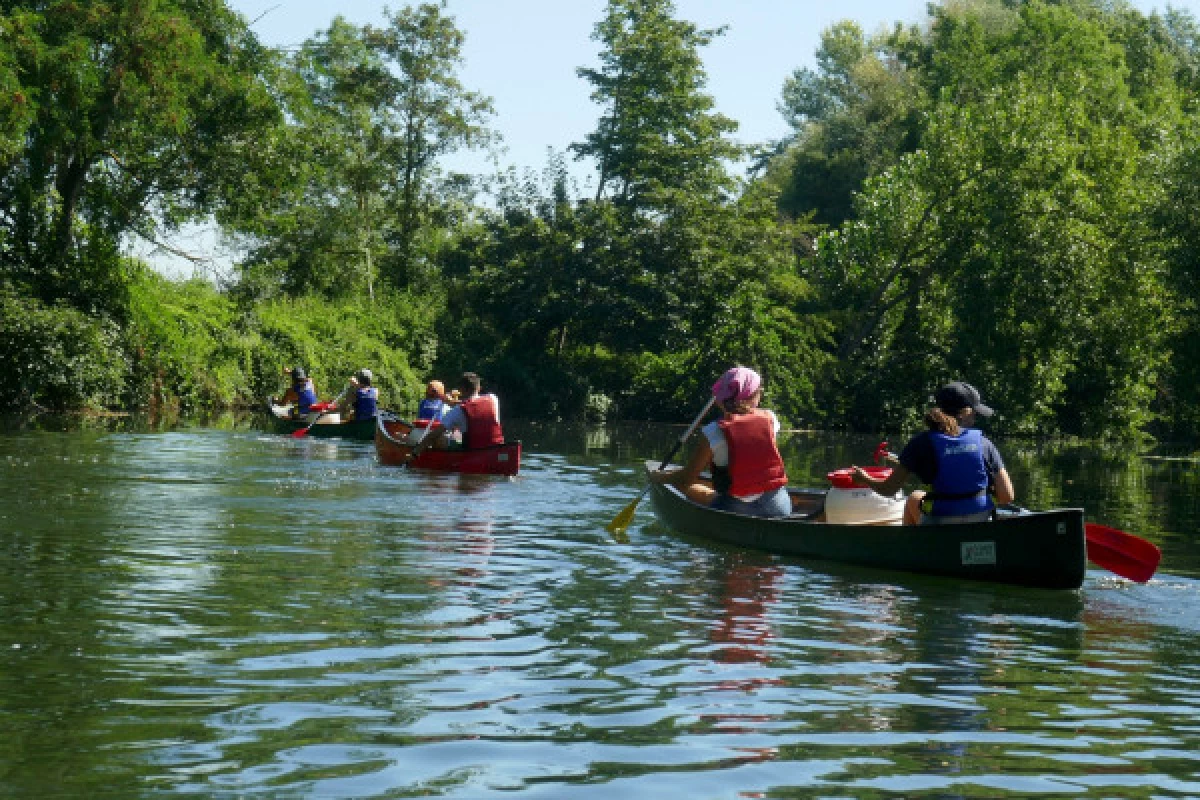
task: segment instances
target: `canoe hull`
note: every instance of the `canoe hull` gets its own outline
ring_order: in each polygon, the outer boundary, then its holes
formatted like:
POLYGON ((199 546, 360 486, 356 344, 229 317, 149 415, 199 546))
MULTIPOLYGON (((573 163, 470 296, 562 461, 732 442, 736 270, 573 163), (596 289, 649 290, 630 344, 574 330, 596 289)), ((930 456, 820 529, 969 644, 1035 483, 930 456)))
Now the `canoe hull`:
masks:
MULTIPOLYGON (((650 495, 656 515, 664 524, 681 533, 779 554, 916 573, 1054 589, 1078 589, 1082 584, 1087 566, 1083 509, 1067 509, 1000 516, 996 521, 958 525, 910 526, 830 524, 795 516, 779 519, 751 518, 712 509, 691 502, 675 488, 656 484, 650 486, 650 495)), ((791 490, 799 506, 822 493, 815 490, 791 490)))
POLYGON ((308 428, 305 437, 320 438, 339 438, 370 442, 374 436, 376 424, 374 419, 358 421, 354 420, 332 424, 326 424, 319 421, 309 427, 316 415, 311 413, 305 417, 295 418, 290 416, 291 406, 283 406, 268 404, 268 413, 273 430, 278 433, 289 434, 301 429, 308 428))
POLYGON ((376 451, 381 464, 410 467, 467 474, 484 474, 514 476, 518 473, 520 465, 521 445, 519 441, 505 443, 498 446, 475 450, 424 450, 414 461, 407 460, 413 448, 403 440, 414 427, 408 422, 381 414, 374 432, 376 451))

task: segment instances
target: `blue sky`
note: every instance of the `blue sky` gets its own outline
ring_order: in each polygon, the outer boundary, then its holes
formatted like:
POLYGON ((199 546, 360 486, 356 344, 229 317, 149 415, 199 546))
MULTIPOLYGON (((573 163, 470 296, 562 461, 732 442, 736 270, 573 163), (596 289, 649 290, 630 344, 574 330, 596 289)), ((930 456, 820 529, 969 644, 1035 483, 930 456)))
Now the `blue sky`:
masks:
MULTIPOLYGON (((465 86, 493 97, 496 113, 491 126, 503 135, 505 150, 498 165, 539 169, 545 165, 547 148, 562 150, 594 129, 599 110, 589 99, 590 86, 576 75, 576 67, 597 65, 598 45, 589 38, 605 7, 605 0, 449 0, 448 9, 466 35, 465 64, 460 74, 465 86)), ((913 24, 925 18, 926 0, 840 0, 836 2, 807 2, 803 0, 676 0, 677 15, 708 29, 728 25, 727 32, 702 51, 716 108, 739 123, 738 140, 752 144, 782 137, 788 130, 776 107, 784 80, 799 66, 812 66, 821 31, 841 19, 855 20, 869 33, 899 21, 913 24)), ((318 0, 232 0, 231 5, 250 19, 254 31, 270 46, 295 45, 326 28, 337 13, 356 24, 382 23, 384 7, 401 8, 405 3, 362 0, 341 4, 318 0)), ((491 172, 487 158, 482 155, 456 157, 448 166, 465 171, 491 172)), ((1166 9, 1166 2, 1139 0, 1131 4, 1145 12, 1166 9)), ((1200 0, 1174 0, 1170 5, 1200 14, 1200 0)))

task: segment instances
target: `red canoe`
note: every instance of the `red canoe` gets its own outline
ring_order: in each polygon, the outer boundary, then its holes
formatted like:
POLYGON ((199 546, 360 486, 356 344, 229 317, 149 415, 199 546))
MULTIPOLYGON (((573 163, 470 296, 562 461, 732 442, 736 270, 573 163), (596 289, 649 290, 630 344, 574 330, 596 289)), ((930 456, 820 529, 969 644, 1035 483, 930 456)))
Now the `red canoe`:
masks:
POLYGON ((445 450, 427 449, 412 461, 407 460, 413 448, 407 441, 408 434, 415 429, 413 424, 386 413, 378 415, 374 442, 380 463, 387 465, 413 467, 470 474, 489 474, 513 476, 519 472, 521 445, 519 441, 507 442, 502 445, 476 450, 445 450))

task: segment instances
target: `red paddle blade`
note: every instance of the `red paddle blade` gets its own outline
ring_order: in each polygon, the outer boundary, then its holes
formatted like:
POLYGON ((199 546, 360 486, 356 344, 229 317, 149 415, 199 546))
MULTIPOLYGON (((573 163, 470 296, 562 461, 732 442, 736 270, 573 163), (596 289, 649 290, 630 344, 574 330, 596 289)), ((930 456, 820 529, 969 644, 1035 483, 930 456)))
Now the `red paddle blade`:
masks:
POLYGON ((1141 583, 1148 581, 1154 574, 1161 560, 1161 550, 1154 544, 1142 538, 1114 528, 1094 523, 1086 523, 1085 530, 1087 557, 1093 563, 1130 580, 1141 583))
POLYGON ((302 438, 307 435, 308 431, 308 427, 303 427, 305 428, 300 428, 294 431, 290 434, 292 438, 302 438))

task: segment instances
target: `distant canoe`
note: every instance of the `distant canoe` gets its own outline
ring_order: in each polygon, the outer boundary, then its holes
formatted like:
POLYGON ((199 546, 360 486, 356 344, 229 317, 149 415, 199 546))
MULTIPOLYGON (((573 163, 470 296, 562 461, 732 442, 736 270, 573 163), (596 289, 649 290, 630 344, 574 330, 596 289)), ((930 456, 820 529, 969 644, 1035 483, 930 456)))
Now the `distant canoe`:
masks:
POLYGON ((448 450, 426 449, 412 461, 407 460, 413 448, 407 440, 408 433, 415 429, 413 424, 387 413, 383 413, 378 416, 374 435, 377 455, 382 464, 470 474, 488 474, 514 476, 519 472, 521 449, 520 441, 507 442, 497 446, 473 450, 448 450))
MULTIPOLYGON (((838 524, 819 521, 826 492, 815 489, 789 489, 795 511, 790 517, 774 519, 754 518, 716 510, 694 503, 673 486, 651 484, 650 495, 656 515, 667 526, 681 533, 779 554, 918 573, 1043 588, 1076 589, 1082 585, 1086 567, 1084 511, 1080 509, 1003 513, 993 522, 917 526, 838 524)), ((656 469, 659 462, 647 462, 647 471, 656 469)))
POLYGON ((316 438, 342 438, 363 441, 371 441, 375 435, 375 419, 340 421, 340 415, 326 415, 312 424, 317 417, 316 413, 295 417, 291 415, 292 405, 278 405, 268 400, 267 408, 273 430, 279 433, 291 434, 300 429, 309 428, 306 436, 316 438))

